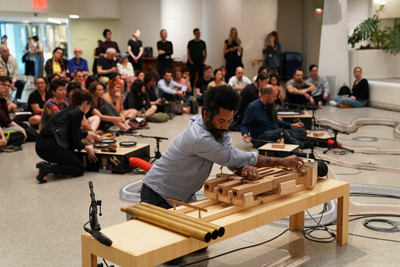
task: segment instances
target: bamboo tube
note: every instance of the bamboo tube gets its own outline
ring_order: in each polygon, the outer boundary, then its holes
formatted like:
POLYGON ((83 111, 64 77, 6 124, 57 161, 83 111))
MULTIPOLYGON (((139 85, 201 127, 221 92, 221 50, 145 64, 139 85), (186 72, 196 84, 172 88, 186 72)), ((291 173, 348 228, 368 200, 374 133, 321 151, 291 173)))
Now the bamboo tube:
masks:
MULTIPOLYGON (((165 213, 160 210, 153 208, 154 205, 150 205, 153 207, 143 205, 139 204, 140 205, 135 205, 136 208, 142 209, 149 212, 177 222, 191 226, 195 228, 198 228, 207 232, 210 232, 213 240, 214 239, 215 240, 218 236, 218 231, 215 229, 201 225, 191 221, 186 218, 182 218, 178 216, 175 215, 176 211, 171 214, 169 213, 165 213)), ((188 217, 190 216, 185 216, 188 217)))
POLYGON ((203 221, 178 212, 165 209, 152 205, 148 203, 143 202, 139 204, 141 205, 149 207, 150 207, 155 210, 161 211, 161 212, 170 214, 171 212, 173 215, 174 216, 179 217, 184 219, 195 223, 198 225, 202 225, 206 227, 209 227, 210 229, 217 230, 218 232, 219 237, 221 237, 223 236, 225 232, 225 228, 221 226, 219 226, 215 224, 203 221))
POLYGON ((186 224, 174 221, 152 213, 140 208, 135 207, 137 204, 135 206, 123 207, 120 208, 121 211, 126 213, 132 216, 134 216, 144 221, 151 223, 187 236, 192 237, 207 243, 211 241, 211 233, 205 231, 191 226, 186 225, 186 224))

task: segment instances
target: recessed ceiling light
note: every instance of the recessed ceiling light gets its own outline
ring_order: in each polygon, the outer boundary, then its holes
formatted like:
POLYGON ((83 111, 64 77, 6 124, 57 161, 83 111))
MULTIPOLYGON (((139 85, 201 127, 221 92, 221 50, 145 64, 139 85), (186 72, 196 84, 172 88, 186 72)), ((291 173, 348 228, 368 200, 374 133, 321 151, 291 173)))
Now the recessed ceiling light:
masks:
POLYGON ((29 23, 29 21, 25 20, 23 20, 22 23, 29 23))
POLYGON ((315 11, 317 12, 321 12, 323 10, 320 8, 316 8, 315 11))
POLYGON ((48 21, 51 22, 58 24, 59 24, 63 23, 61 21, 56 19, 48 18, 48 21))
POLYGON ((69 15, 70 18, 74 18, 75 20, 75 18, 79 18, 79 15, 69 15))

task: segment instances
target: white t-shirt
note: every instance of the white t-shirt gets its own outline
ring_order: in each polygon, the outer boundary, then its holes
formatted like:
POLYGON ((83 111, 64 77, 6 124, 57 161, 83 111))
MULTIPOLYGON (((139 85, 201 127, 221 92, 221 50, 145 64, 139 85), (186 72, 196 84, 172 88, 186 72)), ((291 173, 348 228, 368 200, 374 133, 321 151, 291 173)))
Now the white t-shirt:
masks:
POLYGON ((234 76, 230 78, 228 84, 234 88, 243 87, 244 87, 251 83, 250 79, 248 77, 244 76, 243 76, 241 81, 238 80, 236 76, 234 76))
POLYGON ((123 64, 117 63, 117 69, 119 74, 121 75, 128 76, 132 76, 133 78, 134 74, 134 70, 132 64, 129 62, 127 62, 127 66, 128 67, 124 68, 123 64))

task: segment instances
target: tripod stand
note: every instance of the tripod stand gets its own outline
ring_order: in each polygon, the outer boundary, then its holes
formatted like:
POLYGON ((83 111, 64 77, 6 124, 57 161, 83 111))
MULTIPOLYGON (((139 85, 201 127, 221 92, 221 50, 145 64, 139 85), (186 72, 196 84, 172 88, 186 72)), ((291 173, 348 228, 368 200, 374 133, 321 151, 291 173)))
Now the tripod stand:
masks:
POLYGON ((325 154, 329 151, 335 148, 339 148, 341 149, 349 152, 354 153, 354 150, 349 149, 345 148, 343 148, 337 141, 337 137, 338 133, 343 133, 348 135, 348 133, 344 132, 331 128, 332 132, 333 130, 334 136, 333 141, 331 146, 329 146, 329 141, 328 144, 328 149, 322 152, 325 154))

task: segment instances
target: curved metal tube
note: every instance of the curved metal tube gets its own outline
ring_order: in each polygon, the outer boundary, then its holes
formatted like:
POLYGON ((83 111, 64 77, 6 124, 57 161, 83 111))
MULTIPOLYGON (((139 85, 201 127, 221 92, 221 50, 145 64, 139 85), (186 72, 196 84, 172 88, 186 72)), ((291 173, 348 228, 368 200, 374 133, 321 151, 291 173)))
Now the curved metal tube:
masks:
POLYGON ((396 119, 378 118, 363 118, 357 119, 353 121, 349 124, 345 124, 337 122, 333 120, 325 118, 317 119, 317 123, 326 126, 345 132, 352 133, 356 132, 358 128, 367 125, 382 125, 387 126, 394 127, 393 134, 395 138, 400 139, 400 120, 396 119))

